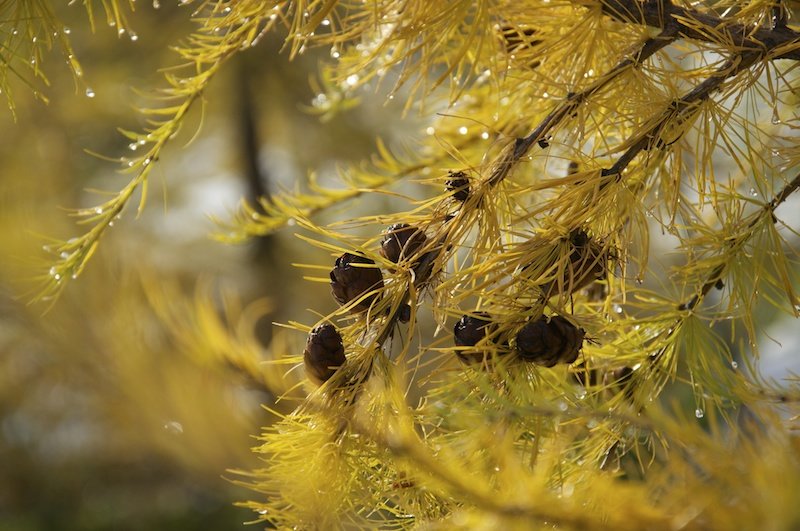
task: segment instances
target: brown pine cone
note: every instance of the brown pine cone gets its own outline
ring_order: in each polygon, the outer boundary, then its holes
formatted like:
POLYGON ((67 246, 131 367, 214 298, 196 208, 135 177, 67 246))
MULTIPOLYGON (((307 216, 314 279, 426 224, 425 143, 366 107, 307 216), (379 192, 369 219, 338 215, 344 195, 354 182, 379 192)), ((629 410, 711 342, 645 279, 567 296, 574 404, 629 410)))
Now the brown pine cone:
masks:
POLYGON ((426 239, 425 233, 422 230, 404 223, 400 223, 389 226, 382 242, 380 254, 393 263, 397 263, 415 254, 418 249, 425 243, 426 239))
POLYGON ((520 356, 523 360, 536 363, 548 367, 554 366, 558 360, 558 353, 560 349, 562 341, 560 337, 554 334, 545 316, 543 316, 537 320, 529 322, 522 327, 517 334, 516 339, 517 349, 520 356))
MULTIPOLYGON (((475 312, 471 315, 463 315, 459 321, 455 324, 453 332, 456 346, 474 346, 480 341, 489 335, 493 329, 493 325, 490 314, 483 312, 475 312)), ((484 359, 484 355, 481 351, 457 350, 457 355, 462 362, 469 363, 481 363, 484 359)))
POLYGON ((309 334, 304 352, 304 366, 307 377, 317 385, 321 385, 329 379, 346 360, 342 339, 335 327, 330 324, 323 324, 314 328, 309 334))
POLYGON ((470 189, 469 179, 465 171, 457 171, 455 172, 450 172, 449 177, 445 184, 448 191, 453 192, 453 198, 460 202, 466 201, 469 197, 470 189))
POLYGON ((572 364, 577 358, 582 346, 585 331, 577 327, 561 316, 553 316, 549 318, 542 316, 538 320, 529 322, 520 329, 516 338, 517 348, 519 355, 523 360, 531 362, 547 367, 552 367, 559 363, 572 364))
POLYGON ((573 291, 576 291, 597 280, 601 280, 606 276, 607 270, 607 257, 601 245, 597 242, 589 237, 587 233, 581 229, 573 231, 570 235, 570 241, 573 246, 573 250, 570 256, 570 261, 572 266, 576 272, 574 275, 574 282, 576 286, 573 291))
POLYGON ((582 229, 576 229, 570 233, 569 242, 572 247, 569 258, 569 262, 563 269, 561 273, 561 283, 555 280, 541 286, 546 300, 557 294, 559 289, 563 289, 569 292, 564 294, 574 293, 607 276, 607 264, 610 254, 598 242, 594 240, 582 229))
POLYGON ((579 328, 563 317, 557 315, 551 317, 549 323, 550 327, 562 337, 562 344, 560 349, 558 362, 569 364, 573 363, 577 358, 582 347, 585 335, 585 331, 581 328, 579 328))
MULTIPOLYGON (((368 258, 344 252, 335 262, 335 266, 330 273, 330 282, 333 296, 338 303, 343 306, 369 292, 382 288, 384 284, 380 269, 376 267, 362 267, 354 264, 364 264, 374 266, 374 261, 368 258)), ((368 310, 373 301, 380 297, 380 292, 374 292, 351 308, 351 312, 356 313, 368 310)))

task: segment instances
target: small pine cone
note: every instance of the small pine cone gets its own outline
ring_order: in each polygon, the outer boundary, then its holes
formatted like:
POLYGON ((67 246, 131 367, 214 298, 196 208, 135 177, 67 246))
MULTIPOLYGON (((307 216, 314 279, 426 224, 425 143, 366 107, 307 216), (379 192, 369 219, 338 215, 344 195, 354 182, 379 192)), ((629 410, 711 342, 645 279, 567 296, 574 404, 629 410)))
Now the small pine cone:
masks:
POLYGON ((397 317, 398 321, 402 323, 408 323, 411 318, 411 309, 410 305, 404 303, 398 308, 397 317))
POLYGON ((574 282, 580 285, 575 290, 581 289, 592 282, 603 279, 607 273, 607 263, 608 256, 600 244, 590 238, 586 232, 581 229, 572 232, 570 236, 570 241, 574 248, 570 256, 570 261, 574 269, 581 274, 575 274, 574 282))
POLYGON ((330 324, 322 324, 313 329, 309 334, 304 352, 304 366, 307 377, 317 385, 321 385, 332 377, 338 368, 344 364, 346 360, 342 339, 335 327, 330 324))
POLYGON ((559 362, 567 364, 573 363, 577 358, 582 347, 585 335, 585 331, 581 328, 579 328, 563 317, 557 315, 550 318, 549 326, 562 337, 562 347, 559 352, 559 362))
POLYGON ((554 281, 549 282, 542 287, 545 298, 548 299, 559 293, 559 289, 569 290, 567 294, 576 292, 590 285, 595 281, 604 279, 607 275, 607 262, 610 254, 605 250, 582 229, 575 229, 570 235, 569 242, 572 247, 569 258, 569 263, 565 266, 561 275, 561 283, 554 281))
POLYGON ((567 175, 573 175, 579 172, 579 166, 578 162, 574 161, 570 161, 567 168, 567 175))
MULTIPOLYGON (((335 262, 335 266, 330 273, 330 282, 333 296, 338 303, 343 306, 369 292, 383 287, 383 279, 380 269, 376 267, 361 267, 352 264, 360 264, 375 265, 374 261, 368 258, 344 252, 335 262)), ((381 295, 375 292, 363 299, 350 310, 354 313, 362 312, 368 310, 373 301, 381 295)))
POLYGON ((404 223, 389 225, 382 243, 380 253, 388 260, 394 263, 397 263, 415 254, 420 247, 426 242, 426 236, 422 230, 404 223))
MULTIPOLYGON (((471 315, 463 315, 459 321, 455 324, 453 332, 455 345, 461 347, 474 346, 492 332, 493 325, 490 314, 483 312, 475 312, 471 315)), ((458 350, 457 355, 464 363, 481 363, 484 359, 484 354, 476 351, 462 350, 458 350)))
POLYGON ((558 361, 558 353, 560 350, 562 341, 561 337, 554 333, 548 322, 546 317, 543 316, 537 320, 526 323, 518 332, 516 338, 516 342, 518 353, 523 360, 536 363, 548 367, 554 366, 558 361))
POLYGON ((437 269, 436 259, 440 254, 440 249, 434 249, 434 250, 423 253, 415 263, 413 268, 415 275, 414 285, 418 287, 423 286, 437 269))
POLYGON ((462 203, 468 199, 470 191, 470 185, 468 175, 463 171, 458 171, 456 172, 450 172, 449 178, 446 182, 446 186, 447 190, 453 193, 453 198, 462 203))
POLYGON ((552 367, 559 363, 572 364, 577 358, 582 346, 585 330, 576 327, 562 316, 553 316, 549 319, 543 315, 539 320, 528 322, 517 334, 516 340, 518 353, 523 360, 532 362, 547 367, 552 367))

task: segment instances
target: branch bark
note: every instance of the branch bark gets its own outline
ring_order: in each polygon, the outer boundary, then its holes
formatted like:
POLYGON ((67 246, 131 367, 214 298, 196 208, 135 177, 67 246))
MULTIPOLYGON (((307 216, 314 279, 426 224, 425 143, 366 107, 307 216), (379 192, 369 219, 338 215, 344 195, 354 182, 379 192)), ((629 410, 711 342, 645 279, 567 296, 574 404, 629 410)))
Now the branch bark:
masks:
POLYGON ((775 24, 772 28, 751 26, 736 23, 713 14, 677 6, 668 1, 660 0, 647 0, 643 2, 635 0, 601 0, 603 13, 621 22, 640 24, 658 28, 676 27, 680 36, 687 39, 716 44, 735 45, 739 50, 768 54, 783 47, 792 48, 785 51, 780 51, 771 59, 800 59, 800 33, 780 24, 775 24))

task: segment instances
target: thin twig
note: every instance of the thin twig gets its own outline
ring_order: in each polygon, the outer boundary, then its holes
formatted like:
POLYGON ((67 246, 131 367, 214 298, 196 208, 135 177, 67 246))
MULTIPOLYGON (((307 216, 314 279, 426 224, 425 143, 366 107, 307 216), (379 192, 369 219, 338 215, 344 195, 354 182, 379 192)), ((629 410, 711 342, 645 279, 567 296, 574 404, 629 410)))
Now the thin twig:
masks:
MULTIPOLYGON (((679 305, 678 310, 693 310, 704 298, 713 287, 721 287, 722 277, 727 269, 728 261, 714 267, 696 294, 688 301, 679 305)), ((773 216, 774 210, 792 194, 800 188, 800 173, 798 173, 776 196, 762 207, 762 211, 746 226, 748 230, 753 228, 764 215, 773 216)), ((605 452, 599 468, 604 469, 608 466, 610 457, 621 446, 621 439, 617 439, 605 452)), ((787 402, 797 400, 796 396, 788 394, 771 394, 764 390, 756 391, 767 398, 780 402, 787 402)), ((648 357, 648 362, 652 365, 656 364, 668 350, 665 346, 648 357)), ((667 331, 667 339, 678 330, 679 326, 689 313, 679 316, 667 331)))
POLYGON ((756 52, 746 52, 727 60, 707 78, 679 99, 674 101, 663 110, 660 117, 650 126, 639 133, 635 141, 611 167, 602 171, 602 176, 614 176, 614 181, 606 181, 600 187, 606 187, 610 182, 619 181, 623 172, 640 152, 663 146, 664 141, 660 136, 661 131, 669 124, 679 125, 688 119, 693 111, 697 109, 697 104, 708 99, 715 92, 719 90, 725 81, 748 69, 761 58, 761 54, 756 52))
POLYGON ((509 147, 496 164, 488 181, 489 185, 494 185, 503 180, 511 170, 528 152, 535 143, 544 142, 551 131, 584 102, 589 98, 604 88, 626 70, 639 65, 658 51, 662 49, 677 39, 677 30, 673 26, 665 29, 659 36, 647 39, 636 49, 634 53, 619 62, 610 70, 582 91, 568 94, 566 99, 557 107, 528 135, 518 139, 509 147))
MULTIPOLYGON (((724 262, 715 267, 709 274, 699 290, 690 300, 679 305, 678 310, 692 310, 698 305, 712 288, 720 285, 722 277, 725 273, 729 262, 724 262)), ((763 216, 770 216, 775 220, 773 213, 777 207, 785 201, 789 196, 800 188, 800 172, 792 180, 781 189, 779 193, 763 206, 760 213, 752 220, 747 225, 746 230, 751 230, 763 216)), ((738 242, 738 239, 731 239, 729 245, 731 246, 738 242)))

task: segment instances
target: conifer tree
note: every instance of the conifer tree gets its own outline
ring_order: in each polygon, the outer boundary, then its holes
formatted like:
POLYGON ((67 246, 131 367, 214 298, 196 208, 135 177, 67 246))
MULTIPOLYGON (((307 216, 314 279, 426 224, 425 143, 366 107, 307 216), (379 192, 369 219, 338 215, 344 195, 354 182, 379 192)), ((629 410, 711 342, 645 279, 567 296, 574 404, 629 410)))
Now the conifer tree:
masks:
MULTIPOLYGON (((363 90, 406 101, 406 109, 428 121, 404 150, 378 142, 374 160, 341 170, 341 186, 326 188, 312 178, 300 189, 265 197, 222 224, 221 235, 237 242, 292 227, 308 243, 329 252, 330 261, 305 266, 330 287, 339 309, 287 325, 307 338, 303 352, 284 352, 275 363, 306 369, 308 395, 295 410, 265 429, 256 451, 264 456, 264 469, 240 472, 259 522, 279 528, 328 528, 791 529, 799 525, 800 458, 796 436, 797 381, 773 382, 760 375, 757 362, 765 308, 798 317, 797 233, 785 205, 800 186, 796 90, 800 32, 793 27, 796 4, 779 1, 682 2, 665 0, 480 0, 268 1, 192 2, 197 29, 176 49, 188 69, 168 72, 163 102, 143 111, 151 124, 145 131, 123 133, 141 148, 123 162, 131 182, 104 204, 77 212, 88 229, 81 237, 62 243, 39 297, 55 295, 83 269, 110 224, 147 185, 149 174, 191 108, 228 60, 270 31, 284 31, 290 57, 317 46, 330 50, 331 61, 321 67, 314 107, 324 116, 348 110, 363 90), (386 194, 397 196, 405 208, 321 224, 319 212, 386 194), (671 268, 653 250, 674 256, 671 268)), ((109 16, 120 12, 115 2, 104 2, 109 16)))

